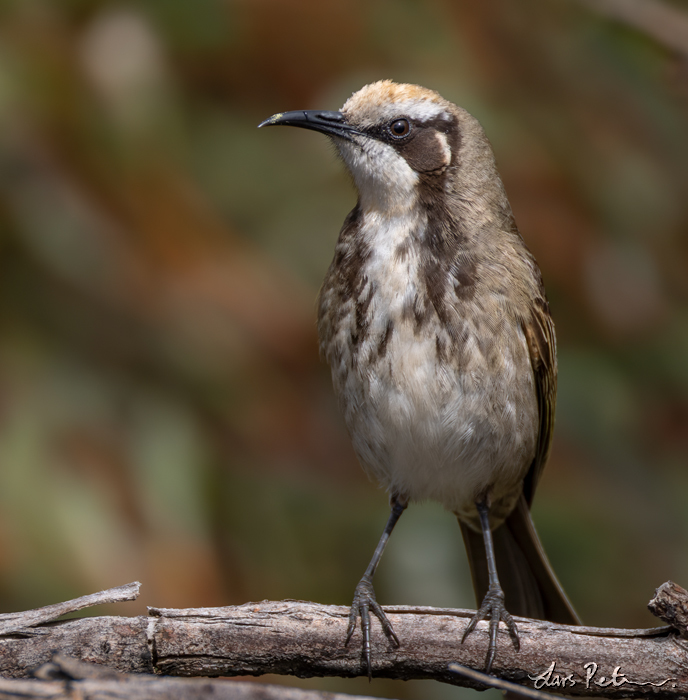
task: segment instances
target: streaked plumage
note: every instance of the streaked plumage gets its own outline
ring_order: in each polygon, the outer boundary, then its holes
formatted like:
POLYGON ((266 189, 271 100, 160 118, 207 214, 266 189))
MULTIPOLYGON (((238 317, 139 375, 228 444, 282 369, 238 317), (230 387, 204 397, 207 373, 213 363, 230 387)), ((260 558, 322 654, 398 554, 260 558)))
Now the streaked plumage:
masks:
MULTIPOLYGON (((380 618, 389 636, 393 635, 373 596, 372 577, 388 534, 408 501, 436 499, 460 519, 479 601, 488 590, 485 548, 492 547, 481 533, 480 507, 486 510, 494 537, 498 569, 505 583, 506 607, 515 614, 575 623, 575 615, 553 576, 533 528, 528 509, 548 455, 553 427, 557 369, 554 330, 539 268, 519 235, 487 138, 476 119, 429 89, 383 81, 361 88, 338 112, 293 112, 277 115, 264 124, 286 124, 320 130, 331 136, 357 187, 359 201, 344 223, 319 299, 318 324, 321 350, 331 367, 335 391, 357 454, 365 470, 390 492, 395 510, 372 563, 357 590, 352 617, 363 616, 365 652, 369 662, 369 642, 365 629, 368 607, 380 618)), ((501 605, 493 580, 489 604, 480 615, 495 613, 493 636, 501 616, 515 637, 515 627, 501 605)), ((493 645, 486 666, 492 666, 493 645)))

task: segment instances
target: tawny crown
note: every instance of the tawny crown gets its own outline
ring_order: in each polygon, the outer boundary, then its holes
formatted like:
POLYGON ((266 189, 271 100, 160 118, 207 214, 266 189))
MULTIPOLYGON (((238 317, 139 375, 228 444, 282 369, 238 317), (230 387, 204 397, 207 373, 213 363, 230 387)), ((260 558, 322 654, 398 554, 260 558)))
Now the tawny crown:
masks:
POLYGON ((365 86, 355 93, 346 101, 341 110, 349 122, 365 128, 402 114, 409 117, 423 121, 434 119, 443 116, 448 117, 448 114, 456 109, 452 104, 440 96, 437 92, 420 86, 408 84, 399 84, 389 80, 383 80, 365 86))

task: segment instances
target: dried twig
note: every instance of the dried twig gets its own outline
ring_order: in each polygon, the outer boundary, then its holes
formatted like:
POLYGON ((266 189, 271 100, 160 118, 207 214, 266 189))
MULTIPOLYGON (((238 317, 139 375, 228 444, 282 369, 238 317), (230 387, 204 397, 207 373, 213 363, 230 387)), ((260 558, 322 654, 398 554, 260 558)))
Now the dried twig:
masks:
POLYGON ((98 605, 135 600, 139 595, 141 583, 137 582, 136 582, 80 597, 76 599, 23 612, 0 614, 0 635, 19 634, 43 634, 48 630, 34 630, 28 629, 49 622, 70 613, 98 605))
POLYGON ((450 671, 466 677, 479 683, 486 687, 493 688, 505 691, 533 700, 551 700, 551 695, 542 691, 522 686, 516 684, 461 665, 456 663, 451 663, 448 667, 450 671))

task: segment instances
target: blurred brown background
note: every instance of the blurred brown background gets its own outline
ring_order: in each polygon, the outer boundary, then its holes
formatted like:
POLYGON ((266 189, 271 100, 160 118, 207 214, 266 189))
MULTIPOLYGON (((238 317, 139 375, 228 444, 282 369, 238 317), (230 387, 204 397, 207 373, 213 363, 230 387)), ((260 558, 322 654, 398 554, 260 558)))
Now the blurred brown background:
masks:
MULTIPOLYGON (((337 109, 362 84, 381 78, 424 84, 477 115, 490 135, 521 231, 542 267, 559 336, 560 388, 554 451, 534 505, 535 518, 552 561, 586 624, 638 627, 656 624, 644 607, 657 585, 670 578, 688 585, 688 89, 688 59, 656 39, 575 0, 348 0, 129 0, 5 0, 0 6, 0 610, 28 609, 137 579, 145 584, 140 602, 99 612, 138 615, 147 605, 192 607, 289 597, 348 605, 387 516, 387 498, 360 472, 334 403, 327 369, 317 358, 314 301, 341 223, 356 197, 325 138, 296 130, 256 130, 257 123, 277 111, 301 108, 337 109)), ((454 518, 428 503, 408 509, 391 543, 376 580, 380 602, 474 607, 459 530, 454 518)), ((410 698, 450 698, 464 692, 435 684, 327 680, 304 682, 308 686, 410 698)), ((688 23, 684 2, 667 5, 688 23)))

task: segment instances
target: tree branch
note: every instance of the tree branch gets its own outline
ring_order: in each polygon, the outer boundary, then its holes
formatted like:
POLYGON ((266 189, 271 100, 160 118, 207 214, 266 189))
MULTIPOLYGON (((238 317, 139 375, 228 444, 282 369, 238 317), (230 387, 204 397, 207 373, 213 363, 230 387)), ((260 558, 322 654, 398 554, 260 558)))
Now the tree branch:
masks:
MULTIPOLYGON (((343 647, 349 608, 294 601, 266 602, 225 608, 177 610, 150 608, 150 614, 158 618, 155 634, 155 664, 158 671, 169 675, 239 675, 271 672, 304 676, 335 675, 348 677, 366 674, 361 657, 360 632, 356 632, 348 649, 343 647)), ((567 626, 517 617, 521 642, 520 652, 514 650, 506 632, 500 629, 500 641, 494 667, 495 675, 526 685, 547 689, 565 690, 567 695, 591 695, 610 698, 641 694, 645 685, 658 697, 677 697, 688 693, 688 678, 676 671, 685 664, 688 647, 670 627, 647 630, 625 630, 567 626)), ((487 623, 481 623, 463 646, 459 641, 474 611, 387 605, 386 612, 401 641, 401 648, 392 648, 377 625, 374 630, 373 674, 377 677, 404 679, 430 678, 453 684, 483 687, 474 681, 454 674, 447 666, 454 661, 473 668, 483 668, 487 644, 487 623)))
POLYGON ((648 604, 648 608, 651 613, 671 626, 675 628, 684 639, 688 639, 688 591, 669 580, 660 586, 655 592, 655 594, 648 604))
POLYGON ((374 699, 335 693, 303 690, 281 686, 225 680, 163 678, 146 674, 122 674, 93 664, 89 664, 57 654, 52 661, 38 670, 39 680, 13 680, 0 678, 0 700, 16 700, 19 696, 25 700, 104 700, 198 700, 370 700, 374 699))
MULTIPOLYGON (((302 676, 358 676, 367 673, 361 657, 360 631, 356 632, 348 648, 344 646, 349 608, 289 600, 276 602, 267 601, 220 608, 176 609, 149 608, 149 617, 96 617, 41 624, 42 635, 27 639, 22 633, 5 634, 0 645, 0 674, 6 677, 29 677, 33 669, 50 660, 56 648, 67 655, 106 666, 121 672, 150 673, 181 676, 256 675, 274 673, 302 676)), ((642 630, 626 630, 568 626, 517 618, 521 640, 521 651, 515 652, 506 632, 501 629, 494 674, 527 687, 579 696, 618 698, 631 695, 673 699, 688 695, 688 642, 670 627, 642 630)), ((376 623, 373 632, 373 672, 376 677, 404 679, 430 678, 458 685, 484 687, 479 680, 458 675, 448 667, 453 662, 480 670, 484 665, 487 642, 487 623, 481 622, 464 645, 459 642, 473 611, 388 605, 385 609, 402 643, 398 649, 391 646, 376 623)), ((678 587, 669 588, 673 611, 683 598, 678 587)))

